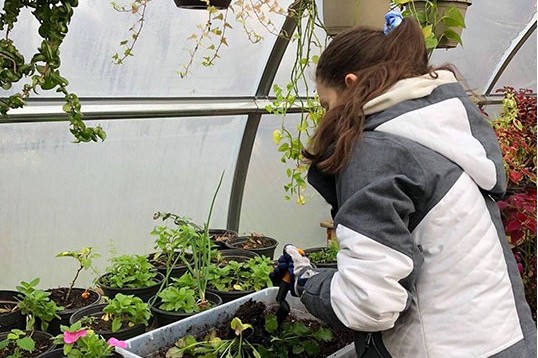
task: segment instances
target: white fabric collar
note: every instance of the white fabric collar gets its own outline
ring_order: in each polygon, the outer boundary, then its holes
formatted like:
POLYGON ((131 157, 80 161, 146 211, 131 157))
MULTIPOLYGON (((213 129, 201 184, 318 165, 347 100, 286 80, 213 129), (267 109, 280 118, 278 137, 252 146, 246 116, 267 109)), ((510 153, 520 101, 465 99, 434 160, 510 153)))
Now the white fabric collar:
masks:
POLYGON ((438 74, 438 78, 433 78, 428 74, 418 77, 410 78, 398 81, 398 82, 381 95, 371 100, 364 105, 364 110, 366 115, 382 111, 406 100, 420 98, 430 95, 433 90, 439 86, 444 84, 457 82, 457 81, 453 73, 447 70, 440 70, 435 72, 438 74))

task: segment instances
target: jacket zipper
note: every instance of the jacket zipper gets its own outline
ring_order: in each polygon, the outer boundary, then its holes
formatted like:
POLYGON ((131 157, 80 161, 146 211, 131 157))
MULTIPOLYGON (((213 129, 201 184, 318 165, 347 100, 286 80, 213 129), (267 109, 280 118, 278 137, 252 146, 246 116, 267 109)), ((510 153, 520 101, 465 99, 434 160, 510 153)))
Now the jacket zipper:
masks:
POLYGON ((375 340, 372 333, 368 333, 366 337, 365 345, 365 349, 359 358, 362 358, 367 354, 369 347, 370 349, 370 345, 372 345, 379 358, 385 358, 385 357, 380 351, 376 344, 375 340))

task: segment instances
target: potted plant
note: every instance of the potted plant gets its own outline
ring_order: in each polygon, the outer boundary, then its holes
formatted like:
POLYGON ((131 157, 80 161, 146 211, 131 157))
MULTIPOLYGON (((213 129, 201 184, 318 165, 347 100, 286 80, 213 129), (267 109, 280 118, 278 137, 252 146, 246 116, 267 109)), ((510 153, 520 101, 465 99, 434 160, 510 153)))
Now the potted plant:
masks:
POLYGON ((278 241, 275 239, 264 235, 259 233, 251 233, 247 235, 242 235, 237 237, 228 239, 225 244, 228 248, 233 249, 241 249, 245 250, 252 251, 260 255, 266 256, 272 259, 276 248, 278 245, 278 241))
POLYGON ((50 299, 63 309, 58 311, 59 318, 54 318, 50 321, 47 331, 53 335, 57 335, 61 332, 60 325, 68 325, 70 316, 77 310, 83 307, 96 304, 101 300, 101 295, 94 290, 86 288, 80 288, 74 287, 80 273, 84 270, 92 268, 92 260, 100 256, 93 252, 93 248, 89 247, 85 247, 78 251, 68 251, 60 253, 55 257, 71 257, 76 259, 79 265, 73 279, 68 287, 59 287, 46 290, 50 293, 50 299))
POLYGON ((244 261, 240 262, 232 260, 222 265, 212 264, 209 273, 209 277, 208 292, 214 292, 222 298, 223 302, 227 302, 271 286, 272 284, 269 275, 274 270, 273 262, 269 257, 259 255, 244 261))
POLYGON ((494 130, 498 137, 504 161, 508 184, 506 196, 498 201, 508 242, 511 246, 523 280, 526 297, 535 321, 537 304, 536 291, 536 277, 537 273, 536 262, 537 239, 536 220, 537 215, 536 182, 536 164, 537 142, 536 98, 530 89, 522 89, 518 91, 511 87, 506 87, 497 92, 503 92, 502 110, 498 118, 491 122, 494 130))
MULTIPOLYGON (((214 294, 207 295, 206 291, 208 283, 210 266, 215 252, 214 245, 209 236, 209 226, 216 198, 221 186, 224 173, 222 173, 211 202, 207 220, 201 229, 189 220, 176 220, 175 222, 178 226, 177 231, 180 236, 184 246, 190 253, 190 262, 182 255, 186 254, 180 251, 178 254, 182 259, 187 268, 187 272, 178 279, 173 279, 174 283, 165 289, 163 284, 158 293, 150 299, 151 308, 157 318, 157 323, 179 320, 194 313, 205 310, 222 302, 221 298, 214 294)), ((172 216, 165 215, 165 219, 172 216)))
POLYGON ((36 278, 29 282, 22 281, 16 288, 19 293, 17 299, 19 300, 18 305, 23 315, 27 316, 26 328, 28 331, 32 331, 37 327, 41 330, 46 332, 50 322, 54 319, 60 319, 58 312, 64 308, 58 306, 50 297, 50 292, 46 292, 37 288, 40 278, 36 278))
POLYGON ((209 229, 209 234, 212 241, 216 244, 218 249, 226 249, 226 247, 225 243, 228 239, 233 238, 238 236, 237 232, 233 230, 223 229, 209 229))
POLYGON ((70 358, 99 358, 120 357, 114 350, 115 347, 126 348, 126 342, 113 338, 106 339, 92 330, 82 325, 82 322, 78 321, 70 326, 61 326, 62 333, 54 337, 54 344, 63 347, 44 354, 39 358, 61 358, 65 357, 70 358))
POLYGON ((0 357, 17 358, 36 357, 41 358, 43 353, 53 350, 55 346, 53 342, 52 343, 53 336, 47 332, 37 331, 25 331, 17 329, 13 329, 10 331, 0 333, 0 357))
POLYGON ((323 3, 323 24, 328 34, 333 36, 347 29, 357 26, 369 26, 382 29, 384 25, 384 15, 389 11, 391 0, 347 0, 335 1, 325 0, 323 3))
POLYGON ((98 278, 97 284, 103 291, 106 296, 113 298, 116 294, 121 293, 125 295, 134 295, 146 302, 159 290, 160 286, 164 279, 163 274, 159 273, 149 262, 148 257, 143 255, 123 255, 111 258, 111 265, 106 269, 106 273, 98 278))
POLYGON ((0 290, 0 332, 6 332, 12 329, 24 329, 26 326, 26 317, 22 313, 18 306, 18 302, 17 298, 18 292, 9 290, 0 290))
MULTIPOLYGON (((192 240, 191 231, 188 231, 189 225, 179 225, 174 228, 170 228, 166 226, 156 226, 150 234, 156 237, 154 247, 157 251, 149 255, 150 263, 155 266, 157 270, 165 276, 174 277, 179 277, 187 271, 187 263, 191 261, 192 257, 189 251, 189 245, 192 240)), ((161 213, 155 213, 154 219, 160 218, 161 213)), ((169 217, 174 214, 163 214, 169 217)), ((181 218, 186 222, 189 220, 181 218)), ((179 220, 178 216, 175 221, 179 220)), ((189 221, 193 226, 193 223, 189 221)))
POLYGON ((305 254, 314 265, 319 268, 337 268, 337 255, 339 248, 338 242, 332 239, 327 247, 321 247, 309 248, 304 250, 305 254))
POLYGON ((465 29, 465 15, 468 7, 472 4, 472 0, 391 0, 395 3, 405 7, 404 16, 411 16, 417 19, 423 28, 427 48, 431 54, 432 50, 436 48, 455 48, 458 44, 462 45, 461 34, 464 27, 465 29))
POLYGON ((85 307, 75 312, 70 318, 70 325, 80 321, 85 326, 107 339, 111 338, 115 338, 124 340, 144 333, 150 322, 151 316, 151 312, 147 303, 142 301, 139 297, 118 293, 112 299, 105 298, 106 303, 85 307))
POLYGON ((86 126, 82 119, 81 105, 77 95, 68 91, 68 80, 60 74, 60 48, 67 33, 74 11, 78 4, 77 0, 43 0, 41 1, 23 1, 5 2, 0 15, 0 28, 3 32, 0 41, 0 48, 2 55, 0 60, 2 76, 0 76, 0 86, 5 90, 11 89, 13 85, 18 85, 19 91, 5 98, 0 99, 0 114, 5 117, 10 109, 20 108, 26 105, 26 100, 33 94, 53 90, 63 95, 65 103, 63 108, 70 122, 70 130, 74 137, 76 142, 85 142, 103 140, 107 137, 100 125, 94 128, 86 126), (20 14, 26 11, 30 11, 39 26, 37 33, 42 40, 36 52, 26 60, 19 49, 19 44, 15 44, 10 37, 10 32, 14 29, 20 14))
POLYGON ((170 323, 178 321, 221 304, 223 301, 219 294, 207 291, 204 294, 204 300, 199 299, 197 280, 194 279, 189 271, 178 279, 173 279, 172 284, 166 287, 150 300, 150 308, 155 318, 155 323, 157 327, 161 327, 170 323))

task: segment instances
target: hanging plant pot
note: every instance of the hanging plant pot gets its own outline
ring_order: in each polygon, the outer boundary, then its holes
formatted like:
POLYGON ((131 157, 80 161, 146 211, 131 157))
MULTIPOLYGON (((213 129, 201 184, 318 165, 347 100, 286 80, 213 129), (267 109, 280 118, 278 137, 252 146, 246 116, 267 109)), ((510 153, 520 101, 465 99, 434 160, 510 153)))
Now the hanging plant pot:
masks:
POLYGON ((19 293, 17 291, 1 290, 0 293, 0 332, 6 332, 12 329, 19 329, 24 330, 26 325, 26 317, 22 314, 20 309, 17 307, 18 302, 16 298, 19 293))
MULTIPOLYGON (((155 326, 160 327, 167 325, 171 323, 176 322, 204 311, 191 313, 168 311, 158 308, 161 303, 161 299, 158 297, 156 297, 149 302, 151 302, 150 307, 152 314, 155 319, 155 326)), ((206 291, 205 294, 205 299, 211 303, 210 309, 220 305, 224 302, 221 297, 215 293, 206 291)))
MULTIPOLYGON (((436 47, 439 48, 454 48, 458 45, 457 41, 452 38, 455 36, 447 37, 446 34, 455 33, 459 38, 461 35, 464 27, 448 25, 441 21, 433 27, 435 36, 439 41, 436 47)), ((436 18, 440 19, 444 18, 447 11, 455 11, 451 9, 456 9, 464 19, 468 7, 472 4, 472 0, 439 0, 433 3, 434 8, 430 11, 435 13, 436 18)), ((424 11, 429 7, 428 1, 422 0, 414 0, 414 7, 417 12, 424 11)))
POLYGON ((390 9, 390 0, 323 0, 323 23, 329 35, 333 36, 343 31, 356 26, 368 26, 380 29, 383 29, 385 21, 384 16, 390 9))
MULTIPOLYGON (((174 0, 176 6, 180 8, 193 9, 207 9, 208 5, 207 1, 197 0, 174 0)), ((217 8, 218 9, 227 9, 232 1, 230 0, 209 0, 209 5, 217 8)))

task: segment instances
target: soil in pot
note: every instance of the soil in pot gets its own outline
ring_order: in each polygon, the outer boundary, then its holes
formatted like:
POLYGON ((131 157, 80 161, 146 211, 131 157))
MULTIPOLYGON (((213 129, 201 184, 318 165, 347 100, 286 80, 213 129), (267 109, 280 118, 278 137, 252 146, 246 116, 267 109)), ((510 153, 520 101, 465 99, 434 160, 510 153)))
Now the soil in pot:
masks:
POLYGON ((118 331, 112 333, 112 320, 103 320, 103 308, 108 304, 99 304, 83 308, 73 313, 68 322, 72 324, 83 319, 85 326, 95 331, 95 333, 101 335, 106 339, 113 338, 113 337, 119 340, 126 340, 141 334, 145 333, 147 327, 143 324, 138 324, 130 327, 127 323, 124 323, 118 331))
POLYGON ((253 235, 246 236, 240 236, 230 239, 226 241, 226 246, 231 249, 237 249, 237 248, 255 252, 260 255, 263 255, 273 259, 274 252, 278 244, 278 241, 272 238, 261 235, 253 235))
MULTIPOLYGON (((37 357, 38 358, 43 357, 40 355, 46 352, 52 351, 55 347, 54 343, 52 342, 53 336, 47 332, 37 331, 29 332, 31 331, 24 331, 35 341, 35 349, 31 352, 23 351, 21 356, 14 355, 16 346, 14 342, 10 342, 4 349, 0 349, 0 358, 12 357, 29 358, 37 357)), ((9 332, 2 332, 0 335, 0 341, 3 341, 7 336, 9 332)))
MULTIPOLYGON (((149 302, 154 302, 149 306, 155 319, 154 325, 156 328, 161 327, 174 322, 179 321, 183 319, 191 316, 197 313, 189 313, 169 311, 163 310, 158 308, 161 303, 160 298, 156 297, 149 302)), ((205 295, 206 299, 211 304, 205 309, 209 309, 223 303, 222 299, 217 293, 211 292, 206 291, 205 295)))
MULTIPOLYGON (((265 316, 275 313, 276 307, 268 307, 262 302, 250 300, 239 307, 233 316, 239 318, 243 324, 247 323, 252 325, 253 329, 248 331, 248 341, 252 344, 260 344, 266 346, 270 343, 271 337, 265 329, 265 316)), ((332 331, 333 338, 328 342, 318 342, 319 351, 316 355, 310 356, 299 354, 295 354, 290 350, 288 357, 321 358, 326 357, 354 341, 352 331, 344 332, 332 331)), ((306 319, 299 318, 293 315, 289 315, 286 319, 283 324, 287 324, 302 323, 312 331, 317 330, 322 327, 327 328, 320 322, 316 320, 306 319)), ((234 338, 234 331, 230 329, 230 321, 226 321, 215 327, 216 332, 216 336, 222 339, 230 339, 234 338)), ((165 358, 167 352, 172 346, 162 348, 147 357, 149 358, 165 358)), ((184 355, 183 358, 194 358, 190 355, 184 355)), ((197 340, 204 339, 203 334, 197 340)))
POLYGON ((224 229, 209 229, 209 235, 212 241, 216 244, 218 249, 226 249, 226 241, 231 238, 237 237, 239 235, 236 231, 224 229))
POLYGON ((100 277, 97 282, 98 286, 103 290, 104 295, 112 299, 119 293, 126 295, 133 295, 142 299, 145 303, 153 296, 157 293, 159 289, 164 278, 163 274, 157 271, 157 275, 154 280, 155 284, 147 287, 137 288, 117 288, 108 286, 102 282, 106 282, 106 274, 100 277))
POLYGON ((73 288, 68 298, 66 297, 69 289, 68 287, 60 287, 47 290, 50 294, 50 299, 56 303, 59 306, 63 307, 64 309, 58 312, 60 319, 54 319, 50 321, 47 330, 47 332, 55 336, 61 333, 61 325, 69 326, 69 319, 72 314, 81 308, 97 304, 101 301, 101 295, 95 291, 82 288, 73 288))
POLYGON ((21 312, 17 305, 18 303, 16 298, 18 293, 17 291, 1 290, 0 293, 0 332, 6 332, 12 329, 19 329, 24 330, 26 325, 26 318, 21 312))

